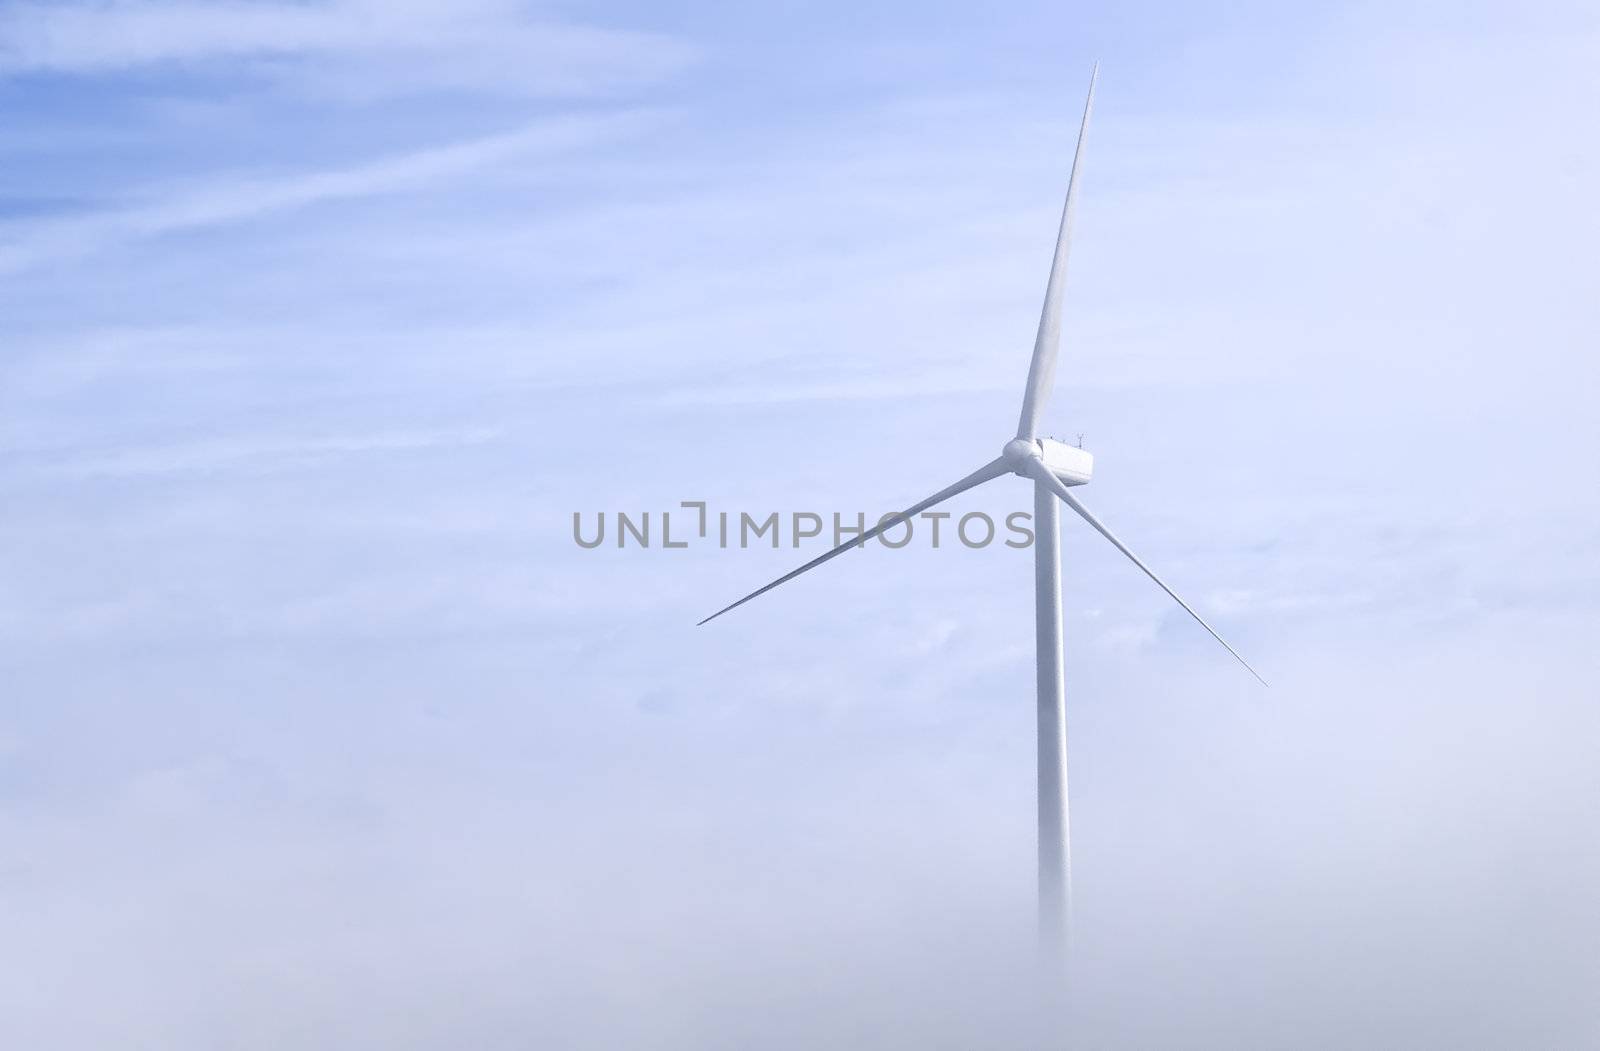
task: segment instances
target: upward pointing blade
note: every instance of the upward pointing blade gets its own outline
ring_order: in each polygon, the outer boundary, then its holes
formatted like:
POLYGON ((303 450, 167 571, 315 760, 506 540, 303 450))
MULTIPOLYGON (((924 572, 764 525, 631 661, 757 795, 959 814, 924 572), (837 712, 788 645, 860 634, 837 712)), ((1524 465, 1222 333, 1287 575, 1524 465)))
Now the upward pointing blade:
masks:
POLYGON ((1039 460, 1031 460, 1028 468, 1031 475, 1051 488, 1057 496, 1077 513, 1091 526, 1114 545, 1183 608, 1264 686, 1268 685, 1265 679, 1195 611, 1072 495, 1069 488, 1057 478, 1039 460))
POLYGON ((1092 73, 1059 229, 1057 241, 1023 401, 1017 433, 1017 438, 1030 439, 1036 437, 1039 416, 1052 388, 1060 337, 1060 320, 1062 293, 1066 275, 1067 261, 1078 179, 1081 173, 1087 130, 1091 113, 1098 68, 1097 63, 1092 73))
POLYGON ((852 546, 859 546, 905 520, 952 497, 1011 471, 1011 465, 1003 458, 998 458, 952 485, 868 529, 857 538, 844 543, 740 599, 698 623, 702 625, 821 564, 830 560, 852 546))

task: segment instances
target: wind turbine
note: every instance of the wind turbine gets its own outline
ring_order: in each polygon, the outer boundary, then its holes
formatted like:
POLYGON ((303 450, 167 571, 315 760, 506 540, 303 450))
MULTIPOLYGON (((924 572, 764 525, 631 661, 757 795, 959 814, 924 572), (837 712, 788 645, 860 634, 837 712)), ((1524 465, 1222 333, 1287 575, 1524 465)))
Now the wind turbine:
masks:
POLYGON ((958 481, 740 599, 700 622, 706 623, 865 542, 908 519, 955 496, 1009 473, 1034 481, 1037 696, 1038 858, 1039 921, 1042 945, 1056 957, 1064 953, 1070 918, 1070 860, 1065 740, 1062 613, 1059 520, 1060 503, 1066 504, 1156 583, 1265 686, 1265 681, 1206 621, 1078 500, 1071 490, 1092 480, 1093 457, 1084 450, 1037 435, 1039 418, 1052 386, 1060 339, 1060 315, 1072 221, 1098 69, 1092 73, 1042 311, 1015 436, 1005 443, 1000 456, 958 481))

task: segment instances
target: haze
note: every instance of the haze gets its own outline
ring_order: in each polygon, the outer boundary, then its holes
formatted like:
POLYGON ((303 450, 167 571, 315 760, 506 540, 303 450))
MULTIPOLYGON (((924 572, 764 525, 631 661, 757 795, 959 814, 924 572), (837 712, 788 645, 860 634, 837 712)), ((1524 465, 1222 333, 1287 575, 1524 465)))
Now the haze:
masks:
MULTIPOLYGON (((574 510, 888 511, 937 489, 1013 427, 1089 63, 1102 62, 1048 428, 1096 453, 1084 499, 1274 683, 1266 691, 1082 523, 1064 523, 1075 907, 1075 1046, 1130 1048, 1578 1048, 1600 1044, 1593 999, 1600 976, 1600 500, 1596 496, 1600 27, 1589 5, 1004 5, 616 5, 540 10, 505 0, 233 4, 72 1, 0 10, 0 1043, 19 1048, 741 1048, 1066 1046, 1033 1016, 1033 646, 1030 554, 1001 546, 854 552, 702 629, 694 622, 810 556, 790 549, 582 550, 570 535, 574 510)), ((1027 510, 1023 485, 989 487, 950 509, 1027 510)))

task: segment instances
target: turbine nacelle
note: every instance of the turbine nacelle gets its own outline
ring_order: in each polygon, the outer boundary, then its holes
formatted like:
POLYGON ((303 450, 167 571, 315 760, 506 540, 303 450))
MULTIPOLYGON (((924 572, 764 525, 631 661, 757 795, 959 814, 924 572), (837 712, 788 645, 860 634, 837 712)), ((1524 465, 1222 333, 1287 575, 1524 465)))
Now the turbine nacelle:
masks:
POLYGON ((1047 438, 1037 439, 1043 465, 1067 486, 1085 485, 1092 480, 1094 457, 1084 449, 1047 438))
POLYGON ((1093 456, 1085 450, 1047 438, 1026 439, 1018 438, 1008 442, 1002 450, 1002 460, 1019 476, 1030 477, 1029 463, 1038 461, 1067 486, 1085 485, 1093 478, 1093 456))

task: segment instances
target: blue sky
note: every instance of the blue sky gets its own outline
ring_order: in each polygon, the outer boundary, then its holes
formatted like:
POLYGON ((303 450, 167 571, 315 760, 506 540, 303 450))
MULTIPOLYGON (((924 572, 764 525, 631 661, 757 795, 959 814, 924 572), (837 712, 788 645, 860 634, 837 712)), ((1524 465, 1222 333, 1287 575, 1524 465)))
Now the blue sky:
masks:
MULTIPOLYGON (((0 1032, 19 1047, 464 1047, 978 1046, 1020 1039, 1032 903, 1032 609, 1025 552, 909 549, 852 555, 701 630, 693 622, 800 560, 794 550, 581 551, 570 540, 572 512, 656 510, 699 498, 726 510, 888 511, 992 458, 1014 421, 1088 66, 1102 62, 1050 429, 1087 436, 1098 471, 1084 498, 1275 683, 1264 693, 1153 587, 1086 530, 1067 523, 1068 709, 1085 1040, 1124 1047, 1581 1046, 1596 1039, 1588 995, 1600 973, 1597 692, 1596 306, 1598 26, 1582 5, 1006 5, 528 5, 512 2, 144 3, 0 7, 0 770, 0 1032)), ((1022 484, 992 486, 956 505, 1002 513, 1028 506, 1022 484)))

